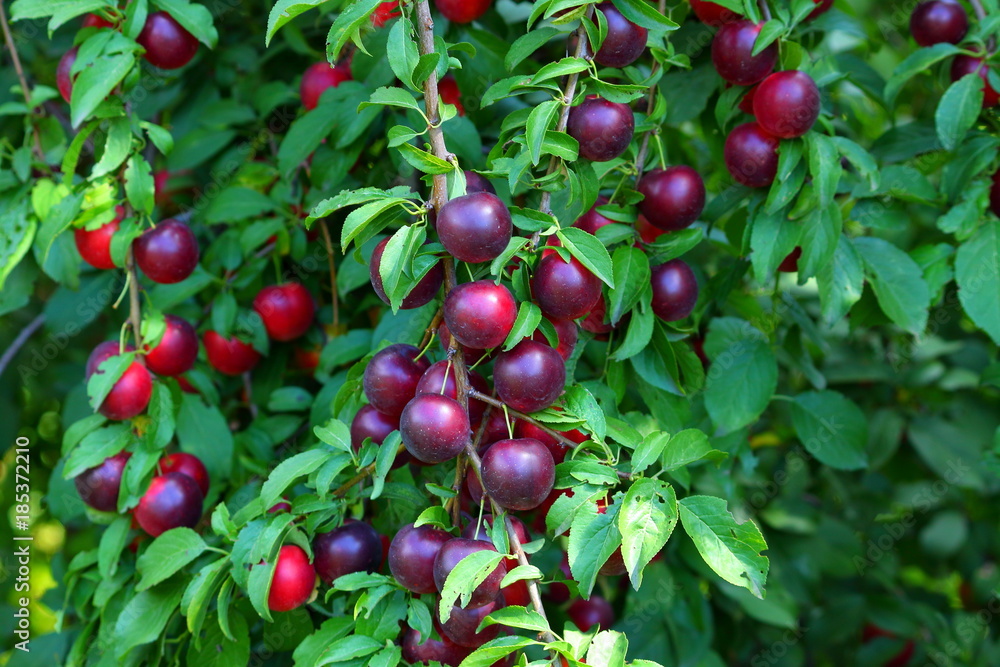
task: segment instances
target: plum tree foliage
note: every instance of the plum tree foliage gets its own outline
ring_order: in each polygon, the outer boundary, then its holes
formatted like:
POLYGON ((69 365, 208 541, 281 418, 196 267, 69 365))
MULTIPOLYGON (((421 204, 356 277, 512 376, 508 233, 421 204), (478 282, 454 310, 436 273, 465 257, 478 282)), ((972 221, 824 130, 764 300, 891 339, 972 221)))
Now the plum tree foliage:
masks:
MULTIPOLYGON (((566 666, 785 665, 998 665, 996 492, 1000 491, 1000 140, 997 0, 929 0, 916 6, 858 0, 267 0, 13 0, 1 15, 9 58, 0 95, 0 323, 4 443, 27 437, 33 458, 30 494, 5 463, 3 496, 31 510, 35 574, 28 589, 0 576, 4 613, 30 608, 31 654, 12 637, 0 662, 16 665, 566 666)), ((26 528, 4 521, 0 534, 9 543, 26 528)))

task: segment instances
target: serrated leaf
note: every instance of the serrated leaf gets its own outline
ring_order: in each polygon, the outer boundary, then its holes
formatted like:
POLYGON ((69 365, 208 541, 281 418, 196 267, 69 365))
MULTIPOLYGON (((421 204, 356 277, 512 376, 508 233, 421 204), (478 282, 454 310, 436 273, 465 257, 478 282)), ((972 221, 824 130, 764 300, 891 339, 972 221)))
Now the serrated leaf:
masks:
POLYGON ((621 553, 634 589, 638 590, 642 582, 642 571, 666 544, 678 520, 676 493, 670 485, 660 480, 644 478, 636 480, 625 495, 618 516, 618 527, 622 536, 621 553))
POLYGON ((169 578, 204 552, 208 548, 201 536, 190 528, 178 527, 165 532, 156 538, 137 560, 136 568, 141 578, 135 589, 142 591, 169 578))

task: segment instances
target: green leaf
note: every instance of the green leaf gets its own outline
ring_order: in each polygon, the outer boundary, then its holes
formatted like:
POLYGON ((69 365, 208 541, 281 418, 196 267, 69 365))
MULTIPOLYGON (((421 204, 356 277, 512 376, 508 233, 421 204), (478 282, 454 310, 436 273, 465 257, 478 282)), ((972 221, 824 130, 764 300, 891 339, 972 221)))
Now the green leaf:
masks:
POLYGON ((612 258, 613 268, 613 281, 615 288, 610 291, 608 297, 608 314, 611 324, 617 324, 625 314, 633 308, 639 301, 643 291, 650 282, 651 273, 648 256, 640 249, 625 245, 616 249, 612 258))
POLYGON ((385 479, 392 467, 401 441, 401 437, 398 431, 393 431, 383 442, 379 447, 376 459, 376 465, 375 472, 373 476, 373 484, 370 498, 373 500, 377 499, 382 493, 385 483, 385 479))
POLYGON ((800 242, 802 253, 799 263, 799 270, 800 280, 815 275, 821 268, 829 263, 836 251, 836 247, 843 228, 843 221, 840 208, 835 201, 825 205, 814 206, 801 224, 802 228, 800 242))
POLYGON ((325 649, 316 663, 316 667, 336 663, 341 663, 370 655, 382 648, 383 644, 373 638, 362 635, 351 635, 335 641, 325 649))
POLYGON ((527 145, 532 164, 537 166, 541 160, 543 143, 547 132, 552 126, 557 114, 562 107, 561 101, 555 100, 549 100, 534 107, 528 117, 526 125, 526 133, 527 145))
POLYGON ((520 304, 517 316, 514 324, 510 332, 503 345, 503 351, 510 350, 524 339, 532 336, 541 322, 542 318, 542 314, 540 308, 535 304, 529 301, 520 304))
POLYGON ((278 30, 294 18, 303 13, 326 2, 328 0, 278 0, 274 5, 269 13, 267 29, 265 39, 265 46, 269 46, 273 37, 278 30))
POLYGON ((0 289, 2 289, 7 279, 31 248, 38 228, 37 222, 29 218, 29 203, 25 198, 18 203, 4 207, 0 212, 0 289))
MULTIPOLYGON (((181 607, 182 614, 187 618, 187 626, 190 633, 198 635, 208 609, 211 598, 215 593, 228 571, 229 559, 225 555, 214 562, 201 568, 191 581, 185 590, 182 598, 181 607)), ((218 628, 217 624, 212 624, 213 628, 218 628)))
POLYGON ((370 16, 383 0, 356 0, 346 6, 333 23, 327 36, 327 59, 331 62, 335 62, 344 46, 349 41, 353 41, 362 53, 369 55, 360 38, 360 29, 368 23, 370 16))
POLYGON ((96 411, 100 408, 105 399, 125 372, 135 360, 135 352, 127 352, 105 359, 87 381, 87 392, 91 407, 96 411))
POLYGON ((228 224, 256 217, 265 213, 273 211, 278 207, 277 203, 264 194, 246 187, 230 187, 219 193, 211 202, 204 214, 206 222, 210 224, 224 223, 228 224))
POLYGON ((453 606, 457 605, 464 608, 471 598, 472 593, 498 566, 505 559, 505 555, 492 550, 482 550, 470 554, 461 559, 455 567, 448 575, 441 592, 438 610, 438 617, 440 622, 445 622, 450 616, 453 606))
POLYGON ((843 170, 839 160, 839 152, 837 146, 831 138, 814 132, 807 135, 809 149, 808 156, 810 171, 813 177, 813 182, 820 206, 825 206, 831 202, 835 194, 843 170))
POLYGON ((117 170, 128 156, 132 145, 132 134, 130 121, 126 118, 117 118, 110 121, 102 154, 100 159, 93 168, 90 178, 93 180, 117 170))
POLYGON ((867 464, 868 425, 865 415, 857 405, 836 391, 807 392, 796 396, 791 407, 792 419, 798 438, 806 449, 822 463, 833 468, 844 470, 864 469, 867 464))
POLYGON ((414 72, 420 61, 420 56, 415 39, 413 37, 413 27, 408 17, 402 16, 394 24, 389 32, 387 55, 391 68, 396 77, 410 89, 417 89, 413 79, 414 72))
POLYGON ((1000 222, 994 219, 985 221, 974 236, 959 247, 955 262, 955 275, 959 290, 958 296, 965 311, 975 324, 985 332, 995 343, 1000 344, 1000 282, 996 279, 1000 272, 1000 222))
POLYGON ((782 20, 776 18, 772 18, 765 23, 761 28, 754 43, 751 55, 757 56, 780 37, 783 35, 787 28, 782 20))
POLYGON ((325 426, 315 426, 313 429, 313 434, 323 442, 338 450, 349 454, 352 452, 350 431, 348 426, 342 421, 335 419, 330 419, 325 426))
POLYGON ((141 578, 135 589, 141 591, 160 583, 176 573, 204 552, 208 548, 201 536, 190 528, 178 527, 165 532, 156 538, 137 560, 136 568, 141 578))
POLYGON ((752 251, 751 260, 757 282, 768 283, 783 260, 792 252, 799 242, 801 234, 801 226, 789 220, 784 210, 780 210, 773 214, 767 214, 760 210, 753 220, 750 241, 752 251))
POLYGON ((494 624, 501 624, 508 627, 523 629, 539 633, 550 631, 550 627, 545 617, 532 609, 516 606, 499 609, 488 615, 481 623, 477 631, 494 624))
POLYGON ((420 107, 411 93, 406 90, 396 87, 382 87, 373 91, 370 96, 369 101, 361 104, 361 108, 372 105, 395 107, 421 112, 420 107))
POLYGON ((581 595, 588 600, 595 584, 598 572, 608 559, 621 544, 621 534, 617 525, 617 517, 620 506, 616 504, 608 505, 605 513, 599 513, 595 502, 585 502, 575 514, 570 531, 568 549, 569 566, 574 579, 578 582, 581 595))
POLYGON ((658 480, 644 478, 636 481, 629 489, 622 502, 618 517, 618 527, 622 536, 621 553, 633 586, 637 591, 641 585, 643 570, 665 545, 673 531, 678 519, 677 498, 674 490, 668 483, 658 480))
POLYGON ((766 579, 769 567, 768 559, 760 553, 768 547, 759 529, 750 519, 739 524, 728 510, 724 499, 706 496, 688 496, 679 502, 680 520, 705 562, 722 578, 730 583, 747 589, 758 598, 763 598, 766 579))
POLYGON ((121 558, 121 553, 128 542, 131 521, 131 517, 117 517, 102 534, 98 551, 98 568, 103 578, 111 578, 115 573, 121 558))
POLYGON ((846 315, 852 306, 861 299, 864 280, 864 267, 860 256, 848 236, 840 235, 832 261, 826 263, 820 267, 816 276, 823 318, 827 325, 832 326, 846 315))
POLYGON ((614 5, 629 21, 649 30, 676 30, 678 25, 655 9, 653 5, 645 0, 613 0, 614 5))
POLYGON ((127 603, 118 616, 114 629, 114 652, 120 658, 124 656, 134 647, 155 641, 161 636, 167 623, 173 615, 180 602, 184 587, 184 582, 180 580, 168 580, 156 587, 140 592, 127 603))
POLYGON ((261 502, 264 507, 272 507, 280 498, 282 493, 298 479, 315 471, 331 457, 331 453, 324 448, 305 451, 286 459, 276 466, 262 486, 260 494, 261 502))
POLYGON ((445 174, 453 170, 454 168, 450 162, 441 159, 429 152, 418 148, 406 142, 398 147, 402 157, 412 166, 416 169, 427 174, 445 174))
POLYGON ((218 407, 206 405, 201 398, 184 392, 177 418, 177 438, 183 451, 194 454, 200 458, 213 478, 228 479, 233 464, 234 440, 228 423, 218 407))
POLYGON ((134 210, 151 215, 155 204, 155 186, 151 166, 141 155, 133 155, 128 161, 124 174, 126 195, 130 204, 134 210))
POLYGON ((86 435, 72 451, 64 467, 63 474, 63 479, 72 479, 84 471, 99 464, 108 458, 122 451, 133 439, 132 430, 125 424, 112 424, 112 425, 95 430, 86 435))
POLYGON ((920 73, 928 72, 934 64, 946 58, 960 53, 960 49, 951 43, 940 43, 929 47, 916 50, 897 66, 885 87, 885 98, 888 105, 893 106, 896 98, 903 86, 914 76, 920 73))
POLYGON ((123 79, 136 63, 134 53, 121 53, 116 55, 98 58, 92 65, 84 69, 74 81, 71 98, 71 121, 74 128, 79 127, 82 122, 90 117, 123 79))
POLYGON ((512 71, 523 61, 554 37, 562 33, 558 29, 551 27, 543 27, 521 36, 512 43, 505 56, 504 64, 506 71, 512 71))
POLYGON ((611 288, 615 287, 611 257, 606 248, 595 236, 581 229, 571 227, 557 231, 557 236, 569 253, 611 288))
POLYGON ((214 49, 218 41, 218 34, 213 24, 212 14, 206 6, 186 0, 154 0, 155 4, 161 9, 167 12, 184 28, 208 48, 214 49))
POLYGON ((663 470, 669 472, 690 464, 706 459, 714 462, 718 462, 726 458, 727 454, 711 447, 705 433, 696 429, 686 429, 673 435, 663 452, 661 460, 663 470))
POLYGON ((640 473, 658 460, 670 440, 670 435, 661 431, 657 431, 642 438, 641 442, 635 448, 632 454, 631 461, 631 466, 633 473, 640 473))
POLYGON ((935 126, 942 145, 949 150, 954 150, 961 142, 978 118, 981 111, 984 93, 983 81, 976 72, 964 76, 952 84, 941 98, 935 113, 935 126))
POLYGON ((713 362, 713 368, 725 369, 725 372, 713 372, 708 374, 705 390, 705 406, 714 423, 725 432, 737 430, 757 420, 766 408, 776 389, 778 372, 777 362, 768 342, 762 333, 747 322, 732 318, 717 318, 712 321, 704 348, 713 362))
POLYGON ((854 238, 854 246, 863 260, 868 278, 881 308, 891 320, 904 329, 914 334, 922 332, 927 324, 930 294, 921 269, 912 258, 894 245, 884 240, 873 237, 854 238))
POLYGON ((204 636, 200 638, 200 645, 196 642, 189 643, 186 665, 218 665, 241 666, 251 663, 250 657, 251 651, 251 636, 245 616, 237 614, 228 619, 231 626, 232 638, 226 637, 220 623, 212 623, 206 628, 204 636))

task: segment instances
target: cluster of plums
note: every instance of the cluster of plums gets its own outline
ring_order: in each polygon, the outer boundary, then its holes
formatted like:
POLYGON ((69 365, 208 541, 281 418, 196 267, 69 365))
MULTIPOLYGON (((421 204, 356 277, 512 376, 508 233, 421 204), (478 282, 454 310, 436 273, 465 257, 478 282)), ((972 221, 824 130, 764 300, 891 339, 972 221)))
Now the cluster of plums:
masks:
MULTIPOLYGON (((969 27, 968 16, 963 6, 955 0, 929 0, 916 5, 910 18, 910 31, 916 42, 921 46, 926 47, 941 43, 960 44, 966 35, 969 27)), ((953 82, 967 75, 975 73, 983 80, 984 97, 981 105, 985 108, 995 106, 1000 100, 1000 93, 988 82, 989 67, 984 57, 961 54, 953 58, 950 73, 953 82)))
MULTIPOLYGON (((150 536, 155 537, 169 530, 180 527, 194 528, 202 518, 203 504, 209 489, 209 475, 202 461, 192 454, 180 452, 162 457, 157 465, 157 471, 138 504, 132 511, 134 523, 150 536)), ((95 510, 112 513, 117 512, 118 501, 123 473, 131 454, 123 452, 105 459, 102 463, 79 474, 74 481, 77 490, 84 503, 95 510)))
MULTIPOLYGON (((188 64, 198 52, 198 40, 165 11, 157 11, 149 14, 142 30, 136 40, 145 50, 144 57, 153 66, 166 70, 178 69, 188 64)), ((73 82, 77 73, 72 71, 78 55, 78 47, 74 47, 65 53, 60 60, 56 70, 57 88, 67 104, 71 99, 73 82)), ((83 28, 116 29, 116 25, 95 14, 88 14, 82 23, 83 28)))

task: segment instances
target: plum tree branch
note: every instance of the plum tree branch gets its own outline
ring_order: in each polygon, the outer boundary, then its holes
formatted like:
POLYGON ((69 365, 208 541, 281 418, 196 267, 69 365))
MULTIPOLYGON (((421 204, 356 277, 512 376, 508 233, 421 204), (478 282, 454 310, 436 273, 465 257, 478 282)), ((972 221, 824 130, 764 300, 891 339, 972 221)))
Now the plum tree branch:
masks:
POLYGON ((339 299, 337 287, 337 275, 334 260, 334 253, 332 241, 327 225, 325 221, 320 221, 320 226, 328 256, 328 264, 330 275, 332 322, 334 328, 338 327, 339 323, 339 299))
MULTIPOLYGON (((376 468, 376 462, 372 463, 360 469, 356 475, 336 489, 331 495, 335 498, 342 498, 353 487, 366 479, 374 473, 376 468)), ((401 444, 398 448, 396 455, 397 457, 406 451, 405 446, 401 444)))
MULTIPOLYGON (((437 74, 434 70, 426 80, 424 86, 424 96, 429 127, 429 137, 433 154, 440 159, 454 163, 454 156, 448 151, 440 125, 438 82, 437 74)), ((463 352, 452 334, 448 343, 448 354, 456 374, 456 389, 459 402, 467 410, 471 390, 463 352)), ((420 55, 435 53, 433 20, 430 13, 428 0, 418 0, 415 4, 420 55)), ((432 205, 438 213, 447 201, 447 182, 445 174, 435 174, 433 179, 432 205)), ((481 482, 481 462, 470 439, 470 441, 456 463, 460 470, 469 463, 481 482)), ((518 561, 522 566, 528 562, 510 519, 506 517, 505 524, 511 546, 518 561)), ((454 261, 449 255, 443 259, 445 277, 444 292, 446 297, 457 283, 454 261)), ((537 582, 530 579, 527 583, 533 608, 541 617, 546 618, 537 582)), ((556 638, 550 631, 540 634, 545 641, 552 641, 556 638)), ((564 131, 569 111, 565 111, 559 123, 564 131)), ((490 499, 495 516, 499 516, 503 511, 490 499)), ((578 52, 586 50, 585 40, 582 35, 578 52)), ((576 79, 574 74, 572 89, 576 88, 576 79)), ((590 7, 587 14, 593 13, 590 7)), ((488 497, 484 489, 484 498, 488 497)))
POLYGON ((28 340, 44 323, 46 318, 44 313, 37 316, 21 331, 4 352, 0 360, 0 377, 13 358, 28 340))
MULTIPOLYGON (((16 72, 26 104, 30 107, 31 103, 31 96, 27 81, 13 37, 11 33, 5 9, 2 2, 0 2, 0 26, 3 32, 5 42, 11 57, 12 63, 16 72)), ((36 125, 32 122, 33 144, 34 150, 39 161, 44 162, 44 153, 42 149, 39 132, 36 125)))
MULTIPOLYGON (((579 443, 570 439, 560 432, 550 428, 541 422, 522 412, 507 407, 508 414, 512 417, 529 423, 539 428, 548 434, 556 438, 562 443, 575 448, 579 443)), ((476 399, 494 407, 504 409, 504 403, 497 399, 490 396, 474 390, 470 390, 470 398, 476 399)))

